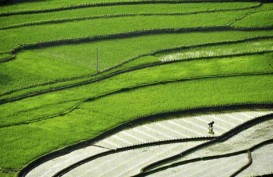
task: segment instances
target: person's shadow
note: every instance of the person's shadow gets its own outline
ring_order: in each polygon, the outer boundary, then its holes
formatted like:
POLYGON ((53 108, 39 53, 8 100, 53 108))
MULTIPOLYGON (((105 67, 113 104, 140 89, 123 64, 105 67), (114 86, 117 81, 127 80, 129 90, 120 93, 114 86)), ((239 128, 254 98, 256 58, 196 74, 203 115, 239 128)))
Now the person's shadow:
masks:
POLYGON ((208 133, 212 135, 216 134, 215 133, 213 130, 213 128, 209 128, 209 132, 208 133))

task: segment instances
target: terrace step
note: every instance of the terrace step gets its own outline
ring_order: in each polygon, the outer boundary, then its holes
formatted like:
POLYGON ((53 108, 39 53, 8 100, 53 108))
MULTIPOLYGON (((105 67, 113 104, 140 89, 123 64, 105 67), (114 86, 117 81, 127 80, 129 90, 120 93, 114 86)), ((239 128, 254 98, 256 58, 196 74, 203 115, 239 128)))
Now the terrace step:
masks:
POLYGON ((146 165, 176 154, 202 143, 211 138, 218 136, 235 127, 249 120, 265 115, 269 114, 273 111, 246 110, 248 111, 242 111, 228 112, 222 111, 220 112, 202 115, 193 115, 191 116, 153 122, 138 126, 118 132, 94 144, 48 161, 36 167, 26 175, 27 177, 42 176, 52 176, 65 168, 91 157, 105 152, 105 155, 100 156, 83 164, 67 173, 63 176, 75 176, 75 174, 81 174, 81 176, 90 176, 91 173, 97 176, 105 176, 112 174, 111 176, 121 176, 129 173, 133 175, 137 174, 141 168, 142 168, 146 165), (213 120, 215 123, 215 135, 208 134, 208 127, 207 123, 213 120), (82 169, 86 173, 79 173, 82 169), (109 169, 109 171, 101 170, 102 169, 109 169), (234 120, 234 124, 230 122, 234 120), (143 158, 143 161, 138 160, 143 158), (116 151, 121 149, 121 151, 116 151))
POLYGON ((167 157, 174 154, 178 153, 191 147, 195 146, 204 142, 203 140, 199 142, 195 142, 179 143, 171 144, 149 147, 141 148, 117 153, 107 156, 96 159, 80 166, 65 174, 64 177, 68 177, 79 176, 79 177, 92 176, 100 177, 105 176, 130 176, 138 173, 140 169, 144 166, 148 164, 167 157))
POLYGON ((117 133, 111 136, 96 143, 96 145, 102 146, 113 149, 135 145, 160 141, 180 139, 202 137, 213 137, 218 136, 243 123, 254 118, 265 115, 271 112, 265 112, 253 111, 249 110, 247 111, 241 111, 232 113, 220 112, 212 114, 208 114, 200 116, 198 115, 192 115, 192 117, 185 117, 154 122, 142 125, 129 129, 124 130, 117 133), (215 122, 214 127, 214 135, 210 134, 209 135, 208 124, 211 120, 215 122))

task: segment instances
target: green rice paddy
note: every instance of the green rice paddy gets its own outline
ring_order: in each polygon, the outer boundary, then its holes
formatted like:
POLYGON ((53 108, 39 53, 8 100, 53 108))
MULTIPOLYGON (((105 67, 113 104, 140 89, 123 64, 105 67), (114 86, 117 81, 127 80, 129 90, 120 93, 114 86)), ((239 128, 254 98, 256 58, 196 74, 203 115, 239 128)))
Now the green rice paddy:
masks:
POLYGON ((41 156, 76 143, 93 138, 104 132, 125 122, 148 116, 199 108, 222 107, 236 105, 269 105, 273 103, 273 3, 249 2, 224 2, 160 1, 96 0, 91 2, 86 0, 69 1, 61 0, 44 0, 38 1, 0 3, 0 88, 0 176, 7 177, 16 176, 25 166, 41 156))

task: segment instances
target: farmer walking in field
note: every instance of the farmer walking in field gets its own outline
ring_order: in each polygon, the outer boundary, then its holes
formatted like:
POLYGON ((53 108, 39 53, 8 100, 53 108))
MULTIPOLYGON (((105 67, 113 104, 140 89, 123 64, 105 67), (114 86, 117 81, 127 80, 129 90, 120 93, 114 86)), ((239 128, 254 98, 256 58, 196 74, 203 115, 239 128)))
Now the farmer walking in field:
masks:
POLYGON ((213 126, 214 122, 213 120, 212 122, 208 123, 209 129, 209 134, 215 135, 213 134, 215 134, 213 130, 213 126))

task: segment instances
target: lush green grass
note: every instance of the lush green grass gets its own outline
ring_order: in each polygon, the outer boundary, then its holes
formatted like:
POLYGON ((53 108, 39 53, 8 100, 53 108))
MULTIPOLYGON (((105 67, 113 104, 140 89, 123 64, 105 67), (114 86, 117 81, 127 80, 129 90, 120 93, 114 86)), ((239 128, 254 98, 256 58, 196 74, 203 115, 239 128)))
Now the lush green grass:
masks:
POLYGON ((146 84, 170 81, 175 80, 200 78, 205 77, 212 77, 234 75, 241 75, 255 73, 273 73, 273 62, 271 59, 273 55, 272 53, 270 54, 257 55, 249 56, 245 56, 229 58, 189 61, 156 66, 152 68, 147 68, 123 74, 95 83, 75 88, 68 91, 66 90, 52 93, 33 98, 26 99, 21 101, 7 104, 0 107, 2 114, 0 118, 0 127, 2 126, 39 120, 44 117, 47 119, 49 115, 56 115, 54 114, 65 112, 71 108, 76 104, 86 99, 113 92, 120 89, 133 87, 146 84), (73 93, 82 93, 76 95, 73 93), (20 115, 20 119, 16 118, 20 115), (57 108, 53 109, 56 106, 57 104, 57 108))
MULTIPOLYGON (((0 64, 0 73, 4 75, 1 80, 4 84, 0 84, 0 91, 2 92, 16 88, 37 84, 48 81, 76 76, 79 76, 96 72, 96 48, 99 48, 99 68, 101 71, 141 55, 152 53, 159 50, 182 46, 186 46, 225 41, 231 41, 254 37, 261 36, 273 36, 272 31, 254 31, 246 32, 228 31, 226 32, 188 33, 175 34, 155 35, 138 37, 89 43, 74 45, 66 45, 22 52, 17 55, 16 60, 2 64, 0 64)), ((147 63, 158 61, 156 60, 149 60, 139 59, 147 63)), ((141 64, 142 63, 135 63, 127 66, 130 67, 141 64)), ((256 51, 252 47, 251 51, 256 51)))
POLYGON ((69 144, 98 135, 98 134, 123 122, 139 117, 166 112, 189 109, 196 107, 219 106, 234 104, 255 103, 259 103, 272 102, 273 95, 272 90, 272 84, 269 83, 273 80, 272 76, 237 77, 233 78, 211 79, 188 82, 182 82, 160 85, 122 93, 117 95, 110 96, 96 101, 85 104, 70 114, 54 119, 22 126, 17 126, 0 129, 2 142, 0 148, 5 150, 1 153, 0 166, 5 167, 20 168, 24 165, 38 156, 69 144), (15 158, 17 160, 9 160, 15 158))
POLYGON ((236 43, 237 44, 229 44, 219 45, 207 47, 200 47, 193 49, 178 51, 177 51, 170 53, 160 54, 160 60, 162 61, 166 61, 181 60, 199 58, 208 57, 212 57, 227 56, 232 55, 249 54, 253 53, 269 51, 273 51, 273 38, 268 39, 258 40, 253 41, 236 43))
POLYGON ((37 1, 34 3, 33 1, 15 4, 12 3, 8 5, 1 7, 1 13, 5 13, 21 11, 37 10, 52 9, 75 6, 83 4, 92 4, 106 2, 120 2, 125 0, 92 0, 92 2, 91 2, 88 0, 67 1, 65 0, 47 0, 45 1, 37 1))
POLYGON ((259 4, 256 2, 249 2, 247 3, 238 2, 234 3, 207 3, 185 4, 157 4, 135 5, 121 5, 117 6, 95 7, 86 8, 80 9, 76 9, 65 11, 47 13, 29 14, 20 15, 6 16, 0 17, 0 27, 14 25, 39 22, 46 21, 52 21, 68 19, 82 18, 102 16, 116 15, 137 14, 141 15, 148 14, 174 14, 178 13, 185 14, 195 12, 200 12, 220 10, 233 10, 250 7, 254 7, 259 4))
POLYGON ((61 116, 62 113, 68 113, 73 106, 79 102, 75 101, 71 101, 69 102, 64 102, 57 104, 45 105, 39 108, 31 109, 20 111, 15 113, 15 112, 8 115, 2 114, 0 120, 0 128, 5 127, 6 127, 18 124, 24 124, 28 123, 32 121, 36 121, 49 119, 53 117, 60 116, 61 116), (17 118, 20 117, 20 119, 17 118))
POLYGON ((201 107, 223 105, 227 105, 231 102, 234 104, 245 103, 252 102, 250 103, 261 102, 259 101, 265 102, 272 101, 273 95, 272 91, 273 86, 269 83, 272 81, 272 75, 270 76, 242 77, 202 80, 190 82, 168 84, 150 87, 142 89, 111 96, 105 98, 89 104, 84 104, 82 108, 89 109, 96 112, 101 112, 104 114, 113 116, 122 119, 123 116, 134 118, 139 117, 177 110, 181 110, 201 107), (264 87, 262 92, 260 87, 264 87), (254 97, 249 98, 250 94, 254 97), (220 98, 224 95, 224 98, 220 98), (256 97, 260 96, 260 98, 256 97))
POLYGON ((94 72, 95 71, 90 69, 93 68, 92 63, 85 65, 83 61, 78 65, 73 63, 73 61, 76 63, 76 57, 74 60, 70 60, 66 58, 62 60, 59 58, 49 57, 45 55, 38 55, 30 51, 24 52, 17 56, 15 61, 8 62, 0 64, 1 82, 6 84, 1 84, 2 89, 1 90, 2 92, 11 88, 28 86, 32 84, 38 84, 41 82, 45 82, 51 80, 62 78, 67 78, 83 74, 94 72), (65 62, 62 61, 65 60, 65 62))
POLYGON ((52 41, 64 39, 81 38, 102 35, 107 35, 121 33, 126 33, 134 31, 139 31, 153 29, 186 28, 203 27, 207 27, 224 26, 235 20, 235 18, 244 14, 250 10, 246 10, 242 11, 230 12, 225 12, 211 13, 199 14, 183 16, 150 16, 110 18, 111 19, 102 19, 90 20, 82 21, 70 22, 63 24, 54 24, 28 27, 24 27, 17 29, 4 30, 0 31, 0 39, 2 43, 0 47, 0 51, 7 51, 13 49, 19 45, 26 44, 30 44, 45 41, 52 41))
POLYGON ((262 6, 258 9, 263 10, 272 10, 273 8, 273 7, 272 3, 266 3, 262 4, 262 6))
POLYGON ((8 173, 0 172, 0 176, 3 177, 13 177, 18 176, 14 173, 8 173))

